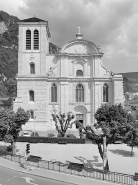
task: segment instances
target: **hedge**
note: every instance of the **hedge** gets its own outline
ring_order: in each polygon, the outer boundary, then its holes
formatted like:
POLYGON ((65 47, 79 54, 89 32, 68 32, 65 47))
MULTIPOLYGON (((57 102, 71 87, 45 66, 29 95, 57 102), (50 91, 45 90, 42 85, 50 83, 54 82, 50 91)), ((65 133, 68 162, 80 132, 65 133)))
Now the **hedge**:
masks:
POLYGON ((37 143, 63 143, 61 142, 65 143, 63 142, 67 143, 82 144, 86 143, 85 142, 85 139, 84 138, 80 139, 81 138, 69 138, 53 137, 18 137, 17 142, 22 142, 37 143))

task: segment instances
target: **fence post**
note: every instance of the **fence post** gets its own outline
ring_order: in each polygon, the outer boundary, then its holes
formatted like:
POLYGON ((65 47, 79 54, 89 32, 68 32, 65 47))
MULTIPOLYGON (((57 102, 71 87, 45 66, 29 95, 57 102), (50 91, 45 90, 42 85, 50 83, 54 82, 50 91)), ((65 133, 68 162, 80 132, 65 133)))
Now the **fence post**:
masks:
POLYGON ((49 160, 48 162, 48 171, 49 169, 49 160))
POLYGON ((103 182, 104 180, 104 169, 103 171, 103 182))
POLYGON ((59 163, 59 173, 60 171, 60 161, 59 163))
POLYGON ((115 181, 115 172, 114 174, 114 183, 115 181))
POLYGON ((53 164, 53 170, 55 170, 54 165, 54 161, 53 164))

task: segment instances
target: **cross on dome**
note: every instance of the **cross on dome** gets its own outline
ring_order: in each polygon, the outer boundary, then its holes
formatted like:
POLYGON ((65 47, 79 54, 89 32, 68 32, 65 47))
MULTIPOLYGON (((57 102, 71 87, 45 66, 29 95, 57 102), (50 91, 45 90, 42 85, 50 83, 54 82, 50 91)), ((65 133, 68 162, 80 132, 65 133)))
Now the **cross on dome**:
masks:
POLYGON ((76 36, 77 38, 78 39, 82 39, 82 35, 80 31, 81 27, 80 26, 76 27, 78 28, 78 32, 76 36))
POLYGON ((82 33, 80 31, 81 27, 80 26, 76 28, 78 28, 78 33, 82 33))

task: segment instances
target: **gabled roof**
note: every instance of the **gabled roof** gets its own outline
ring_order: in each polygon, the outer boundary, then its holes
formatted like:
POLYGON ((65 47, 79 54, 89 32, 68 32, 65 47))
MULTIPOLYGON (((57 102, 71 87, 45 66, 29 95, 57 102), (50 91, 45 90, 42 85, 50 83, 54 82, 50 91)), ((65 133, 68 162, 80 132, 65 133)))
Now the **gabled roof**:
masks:
POLYGON ((23 19, 25 20, 20 20, 20 22, 47 22, 47 21, 40 19, 36 17, 31 17, 33 18, 23 19))
POLYGON ((19 21, 18 24, 30 24, 28 23, 32 24, 30 23, 34 24, 32 23, 38 23, 36 24, 41 23, 43 22, 46 26, 48 37, 51 37, 48 25, 48 21, 43 20, 36 17, 31 17, 33 18, 30 18, 22 20, 19 21))

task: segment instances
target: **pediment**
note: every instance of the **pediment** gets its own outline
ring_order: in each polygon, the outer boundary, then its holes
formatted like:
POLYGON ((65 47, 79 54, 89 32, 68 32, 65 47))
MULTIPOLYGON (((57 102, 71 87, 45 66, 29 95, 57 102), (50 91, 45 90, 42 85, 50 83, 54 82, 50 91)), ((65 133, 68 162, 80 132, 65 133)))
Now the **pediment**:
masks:
POLYGON ((99 53, 99 51, 95 44, 92 43, 87 41, 81 40, 77 40, 70 42, 70 43, 64 46, 61 52, 64 53, 75 54, 79 54, 83 55, 84 54, 88 54, 99 53))

